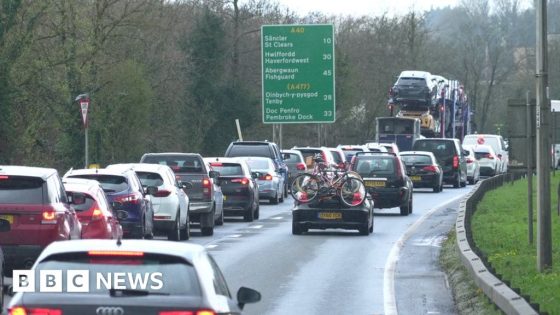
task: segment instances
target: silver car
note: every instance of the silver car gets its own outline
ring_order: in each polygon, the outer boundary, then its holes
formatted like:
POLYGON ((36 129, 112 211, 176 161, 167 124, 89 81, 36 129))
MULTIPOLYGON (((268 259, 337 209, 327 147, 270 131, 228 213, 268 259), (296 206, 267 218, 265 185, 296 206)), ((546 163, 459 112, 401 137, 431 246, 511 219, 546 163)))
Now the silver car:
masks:
MULTIPOLYGON (((304 158, 302 154, 299 150, 281 150, 283 158, 289 169, 289 183, 291 183, 293 178, 294 178, 300 174, 307 172, 307 166, 304 158)), ((289 188, 292 185, 288 185, 289 188)))
POLYGON ((462 145, 463 148, 467 165, 467 179, 469 184, 473 185, 477 183, 479 181, 480 177, 480 166, 478 160, 476 159, 472 145, 462 145))
POLYGON ((259 188, 259 195, 260 199, 269 199, 271 204, 277 204, 284 201, 284 187, 285 187, 283 175, 279 173, 278 169, 276 168, 272 159, 264 157, 241 157, 241 159, 245 160, 249 166, 252 172, 258 172, 259 174, 257 181, 259 188))

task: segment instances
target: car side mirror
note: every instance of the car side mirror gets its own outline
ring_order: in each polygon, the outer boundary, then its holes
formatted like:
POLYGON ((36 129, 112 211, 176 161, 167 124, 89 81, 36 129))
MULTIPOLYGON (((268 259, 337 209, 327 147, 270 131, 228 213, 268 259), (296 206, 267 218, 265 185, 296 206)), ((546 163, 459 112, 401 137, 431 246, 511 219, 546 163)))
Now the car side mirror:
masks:
POLYGON ((147 188, 146 186, 145 192, 146 190, 146 194, 154 196, 158 191, 158 188, 155 186, 148 186, 147 188))
POLYGON ((86 198, 84 194, 82 193, 72 193, 68 194, 68 199, 70 204, 79 205, 81 205, 85 203, 86 198))
POLYGON ((217 171, 209 171, 209 177, 212 178, 218 178, 220 175, 221 174, 217 171))
POLYGON ((245 287, 241 287, 238 291, 237 293, 237 297, 238 305, 240 309, 243 309, 244 305, 248 303, 255 303, 260 301, 261 299, 261 294, 257 291, 253 289, 245 287))

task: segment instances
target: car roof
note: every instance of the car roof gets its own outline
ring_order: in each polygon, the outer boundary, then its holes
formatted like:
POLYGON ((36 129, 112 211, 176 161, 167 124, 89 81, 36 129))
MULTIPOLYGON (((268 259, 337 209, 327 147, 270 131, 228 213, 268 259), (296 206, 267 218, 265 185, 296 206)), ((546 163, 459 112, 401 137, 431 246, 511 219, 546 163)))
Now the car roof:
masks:
POLYGON ((407 155, 427 155, 433 157, 435 160, 435 156, 432 152, 426 151, 403 151, 399 153, 400 156, 407 155))
POLYGON ((141 163, 123 163, 119 164, 112 164, 107 166, 106 168, 111 169, 126 170, 130 169, 135 171, 150 172, 154 172, 158 173, 160 172, 164 172, 169 166, 161 164, 141 163))
POLYGON ((0 166, 0 174, 3 175, 24 176, 35 177, 39 177, 45 180, 51 176, 57 173, 57 170, 52 168, 33 167, 25 166, 1 165, 0 166))
POLYGON ((281 153, 289 153, 294 154, 301 155, 301 151, 297 150, 289 149, 284 149, 286 150, 281 150, 281 153))
POLYGON ((473 137, 498 137, 496 138, 502 137, 501 135, 491 134, 470 134, 465 136, 466 137, 470 137, 468 138, 473 137))
POLYGON ((75 178, 66 178, 62 180, 66 191, 92 192, 96 192, 95 191, 102 188, 98 181, 89 179, 75 178))
POLYGON ((133 170, 129 169, 125 170, 119 169, 112 169, 103 168, 99 169, 73 169, 68 171, 64 176, 64 177, 76 175, 88 175, 93 174, 110 175, 114 175, 125 176, 127 172, 133 172, 133 170))
POLYGON ((404 72, 403 70, 399 76, 400 77, 419 77, 427 79, 427 80, 430 79, 431 75, 430 73, 425 71, 409 70, 405 70, 404 72))
POLYGON ((181 242, 174 242, 155 240, 137 240, 129 239, 121 240, 120 245, 114 240, 107 240, 97 239, 86 240, 83 239, 79 240, 53 242, 44 249, 37 260, 39 262, 49 256, 56 254, 72 253, 92 251, 129 251, 142 252, 152 254, 166 255, 180 257, 192 263, 194 257, 205 251, 204 247, 197 244, 181 242))
POLYGON ((238 157, 206 157, 202 159, 208 163, 218 162, 227 163, 236 163, 241 164, 243 160, 242 160, 238 157))
POLYGON ((270 142, 265 140, 266 141, 235 141, 230 144, 234 145, 232 144, 250 145, 252 144, 265 145, 275 144, 274 142, 270 142))

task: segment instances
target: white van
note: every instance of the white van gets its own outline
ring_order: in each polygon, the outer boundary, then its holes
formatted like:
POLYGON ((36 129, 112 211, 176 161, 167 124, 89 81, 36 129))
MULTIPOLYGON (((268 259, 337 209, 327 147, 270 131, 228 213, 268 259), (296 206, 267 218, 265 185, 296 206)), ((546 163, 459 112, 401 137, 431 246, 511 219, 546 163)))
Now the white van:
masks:
POLYGON ((463 141, 463 145, 488 145, 492 147, 496 154, 499 160, 500 164, 498 168, 498 174, 502 173, 506 173, 508 169, 509 159, 508 149, 506 143, 501 135, 487 134, 473 134, 465 136, 463 141))

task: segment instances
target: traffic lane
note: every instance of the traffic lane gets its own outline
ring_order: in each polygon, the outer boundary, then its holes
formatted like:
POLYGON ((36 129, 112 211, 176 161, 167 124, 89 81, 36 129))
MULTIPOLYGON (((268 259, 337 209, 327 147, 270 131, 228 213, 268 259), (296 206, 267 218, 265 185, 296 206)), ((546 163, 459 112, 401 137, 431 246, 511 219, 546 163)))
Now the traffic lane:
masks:
POLYGON ((375 217, 374 232, 371 236, 360 236, 356 231, 334 230, 312 230, 308 233, 296 236, 291 234, 291 211, 276 215, 283 219, 275 220, 274 224, 266 224, 258 231, 247 229, 239 230, 236 237, 216 241, 210 251, 221 267, 233 293, 241 286, 247 286, 259 290, 263 297, 260 303, 247 305, 245 314, 268 314, 321 313, 331 314, 353 312, 360 314, 384 314, 384 272, 387 258, 393 246, 406 230, 424 214, 438 205, 469 192, 471 187, 457 189, 450 189, 438 194, 415 193, 413 214, 405 217, 398 216, 398 208, 388 210, 389 215, 379 215, 375 217))

